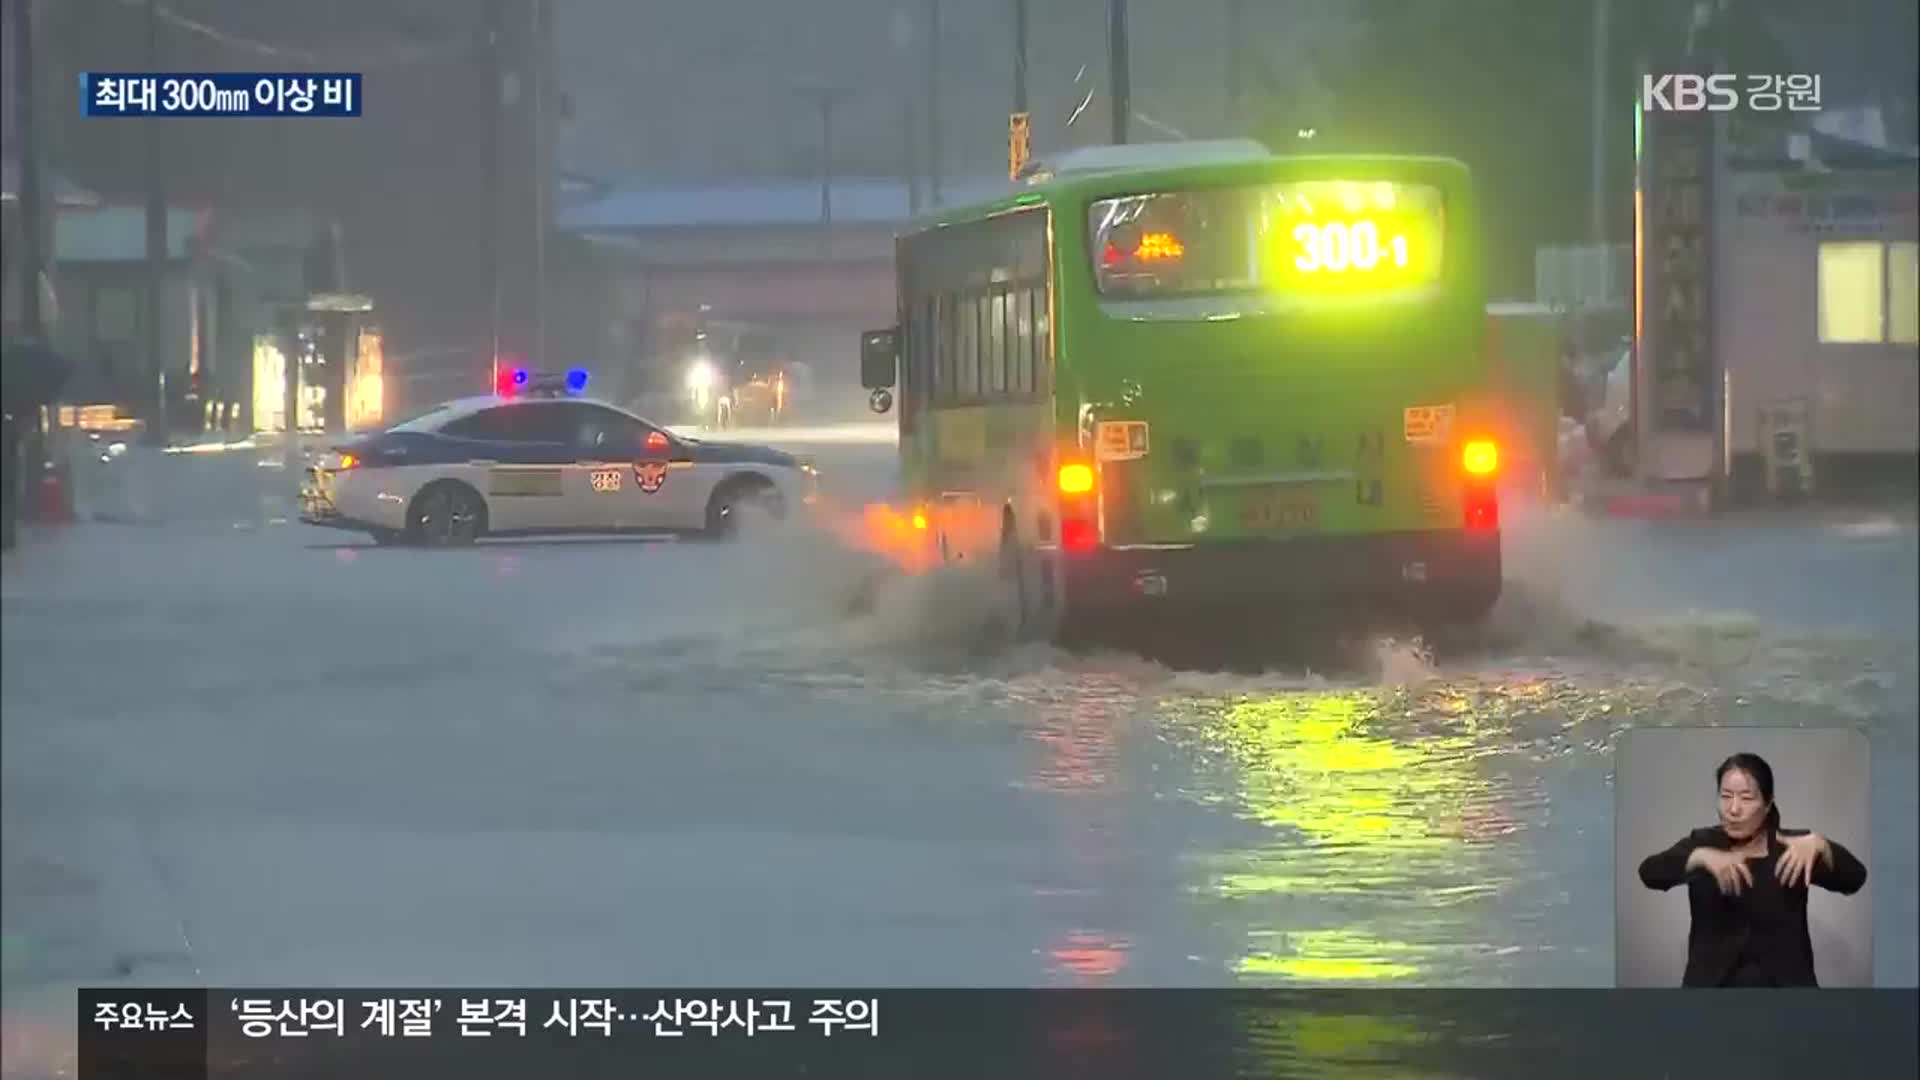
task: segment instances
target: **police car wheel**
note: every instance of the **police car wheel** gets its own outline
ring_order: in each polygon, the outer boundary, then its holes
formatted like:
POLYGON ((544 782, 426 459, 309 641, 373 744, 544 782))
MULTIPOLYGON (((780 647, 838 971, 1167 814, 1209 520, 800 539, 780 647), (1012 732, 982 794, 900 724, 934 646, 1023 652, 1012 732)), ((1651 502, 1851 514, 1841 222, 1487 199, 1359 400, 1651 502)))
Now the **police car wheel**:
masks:
POLYGON ((465 485, 453 482, 442 482, 430 485, 416 496, 409 510, 407 534, 409 540, 432 546, 448 546, 472 543, 484 532, 485 507, 478 494, 465 485))
POLYGON ((744 516, 760 515, 778 520, 785 516, 785 504, 777 489, 770 482, 760 479, 729 481, 715 492, 709 503, 706 518, 706 532, 709 537, 723 539, 738 535, 744 516))

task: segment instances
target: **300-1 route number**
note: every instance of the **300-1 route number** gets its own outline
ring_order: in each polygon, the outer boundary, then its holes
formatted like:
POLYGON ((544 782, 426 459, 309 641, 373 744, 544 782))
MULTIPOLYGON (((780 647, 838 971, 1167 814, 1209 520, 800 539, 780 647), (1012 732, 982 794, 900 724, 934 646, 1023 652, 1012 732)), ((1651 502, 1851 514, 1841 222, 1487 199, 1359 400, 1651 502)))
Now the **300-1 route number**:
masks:
POLYGON ((1295 267, 1303 273, 1341 272, 1351 269, 1370 272, 1386 260, 1396 267, 1405 267, 1408 262, 1408 248, 1405 236, 1395 235, 1383 245, 1377 227, 1372 221, 1362 220, 1357 222, 1301 223, 1293 229, 1292 236, 1301 247, 1294 260, 1295 267))

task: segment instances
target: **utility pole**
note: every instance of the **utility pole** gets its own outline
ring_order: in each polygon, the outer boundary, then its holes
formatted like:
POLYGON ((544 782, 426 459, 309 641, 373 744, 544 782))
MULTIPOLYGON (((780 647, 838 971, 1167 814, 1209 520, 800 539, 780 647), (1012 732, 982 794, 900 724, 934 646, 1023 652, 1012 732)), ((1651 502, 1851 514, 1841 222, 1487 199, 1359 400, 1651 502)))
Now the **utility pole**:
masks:
MULTIPOLYGON (((11 24, 7 29, 11 53, 10 92, 16 101, 20 135, 19 172, 20 229, 18 270, 20 328, 22 336, 31 339, 44 333, 44 315, 40 302, 40 275, 43 261, 42 240, 44 225, 38 130, 35 106, 31 4, 15 2, 9 11, 11 24)), ((12 250, 0 254, 7 264, 15 264, 12 250)))
POLYGON ((1112 143, 1123 144, 1128 143, 1128 129, 1131 109, 1126 0, 1109 0, 1109 64, 1112 104, 1112 143))
POLYGON ((914 42, 912 17, 908 9, 903 6, 894 9, 890 19, 890 37, 898 70, 901 107, 900 169, 906 190, 909 216, 917 216, 920 210, 918 123, 919 104, 914 88, 915 84, 911 51, 914 42))
POLYGON ((821 182, 821 223, 830 229, 832 221, 831 189, 833 178, 833 157, 834 149, 832 121, 836 95, 835 89, 828 87, 820 89, 822 175, 821 182))
POLYGON ((929 154, 928 167, 930 202, 937 207, 942 205, 942 173, 943 169, 939 105, 941 14, 940 0, 929 0, 928 60, 927 69, 927 119, 929 154))
POLYGON ((12 5, 9 35, 14 41, 15 94, 21 146, 19 157, 20 242, 19 279, 22 336, 31 339, 45 335, 40 279, 44 260, 42 246, 45 226, 33 59, 32 3, 21 0, 12 5))
MULTIPOLYGON (((162 323, 164 277, 167 254, 167 221, 162 171, 162 132, 158 118, 149 117, 144 120, 146 141, 145 196, 145 317, 143 329, 146 372, 155 403, 150 433, 164 442, 170 436, 162 323)), ((148 71, 158 73, 158 0, 148 0, 146 7, 145 63, 148 71)))
POLYGON ((549 144, 546 110, 549 69, 548 5, 542 0, 532 0, 530 46, 528 64, 531 95, 531 120, 534 252, 534 362, 548 366, 550 359, 547 353, 547 303, 548 297, 547 242, 551 219, 550 180, 553 158, 549 144))
POLYGON ((920 214, 921 205, 915 133, 917 129, 915 103, 911 95, 906 95, 903 107, 902 169, 907 191, 910 217, 920 214))
POLYGON ((815 98, 819 112, 820 132, 820 200, 819 221, 824 226, 830 226, 832 217, 831 187, 833 179, 833 114, 843 94, 840 88, 829 86, 810 86, 797 91, 802 95, 815 98))
POLYGON ((483 148, 484 205, 478 231, 485 241, 484 251, 489 323, 489 367, 488 386, 490 390, 498 384, 502 324, 500 208, 501 138, 504 121, 504 100, 501 28, 503 0, 488 0, 482 15, 484 23, 484 47, 481 54, 482 102, 486 103, 483 148))
POLYGON ((1592 87, 1590 146, 1590 226, 1592 243, 1602 252, 1601 259, 1604 267, 1604 249, 1610 237, 1606 219, 1605 176, 1607 68, 1609 58, 1610 0, 1594 0, 1593 16, 1592 87))
POLYGON ((1009 181, 1017 183, 1030 157, 1031 149, 1031 119, 1029 108, 1027 80, 1028 54, 1028 0, 1013 0, 1014 31, 1013 102, 1008 124, 1008 143, 1009 181))
MULTIPOLYGON (((30 3, 16 0, 11 9, 10 42, 13 86, 8 89, 18 103, 21 144, 19 166, 20 231, 19 272, 21 337, 31 340, 42 336, 44 325, 40 291, 42 216, 38 137, 34 99, 33 45, 30 3)), ((38 499, 26 497, 39 491, 40 463, 47 457, 39 408, 0 420, 5 446, 4 455, 0 455, 0 498, 5 504, 4 546, 11 548, 16 541, 16 520, 37 517, 38 499)), ((12 263, 13 251, 0 252, 0 258, 12 263)), ((58 410, 49 410, 57 419, 58 410)))
POLYGON ((1013 0, 1014 12, 1014 33, 1015 55, 1013 93, 1013 113, 1026 115, 1029 111, 1027 80, 1028 56, 1028 0, 1013 0))
POLYGON ((1226 76, 1227 80, 1227 116, 1229 133, 1236 135, 1241 131, 1242 80, 1242 50, 1240 44, 1244 20, 1244 0, 1227 0, 1226 76))

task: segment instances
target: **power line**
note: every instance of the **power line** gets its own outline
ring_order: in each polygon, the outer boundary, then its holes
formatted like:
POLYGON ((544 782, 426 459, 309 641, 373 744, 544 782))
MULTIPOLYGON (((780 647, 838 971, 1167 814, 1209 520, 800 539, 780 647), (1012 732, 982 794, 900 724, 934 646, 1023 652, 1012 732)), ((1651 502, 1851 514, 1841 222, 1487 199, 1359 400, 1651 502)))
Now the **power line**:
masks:
MULTIPOLYGON (((234 50, 319 68, 354 70, 358 71, 375 68, 418 65, 470 54, 477 45, 472 38, 458 38, 419 44, 361 56, 354 59, 326 56, 309 50, 274 44, 231 32, 183 14, 163 4, 153 4, 155 16, 175 28, 189 32, 234 50)), ((146 11, 150 0, 118 0, 122 6, 146 11)))

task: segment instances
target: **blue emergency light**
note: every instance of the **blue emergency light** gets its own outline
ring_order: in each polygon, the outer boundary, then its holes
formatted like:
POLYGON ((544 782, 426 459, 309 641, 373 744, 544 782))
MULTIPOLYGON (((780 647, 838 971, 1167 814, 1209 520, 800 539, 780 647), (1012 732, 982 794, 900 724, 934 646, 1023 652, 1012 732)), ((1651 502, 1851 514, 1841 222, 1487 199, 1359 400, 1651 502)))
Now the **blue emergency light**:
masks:
POLYGON ((532 373, 523 368, 516 368, 502 374, 499 392, 504 397, 524 396, 541 397, 579 396, 583 393, 589 380, 589 372, 583 368, 572 369, 564 374, 532 373))

